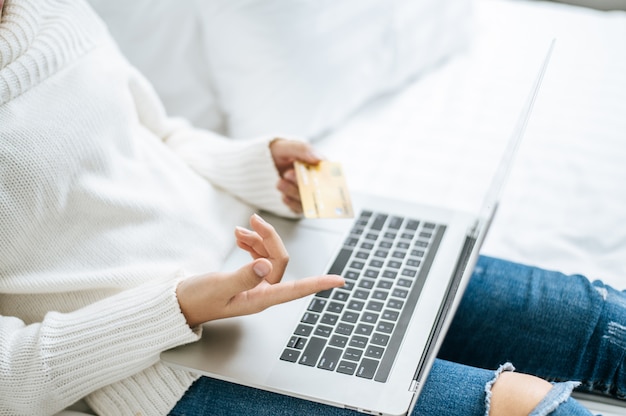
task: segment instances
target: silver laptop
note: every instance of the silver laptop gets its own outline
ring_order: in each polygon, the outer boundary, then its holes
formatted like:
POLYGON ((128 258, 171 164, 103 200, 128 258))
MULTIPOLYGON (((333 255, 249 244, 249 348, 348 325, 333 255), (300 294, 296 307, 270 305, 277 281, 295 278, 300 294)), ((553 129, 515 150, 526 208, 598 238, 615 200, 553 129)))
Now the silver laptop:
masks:
MULTIPOLYGON (((327 404, 379 415, 406 415, 413 408, 470 277, 481 246, 498 205, 498 200, 529 117, 554 45, 553 40, 499 164, 479 215, 389 200, 368 195, 352 195, 356 218, 348 220, 287 220, 264 214, 264 218, 275 227, 283 239, 291 258, 284 281, 327 272, 344 276, 347 286, 271 308, 256 315, 222 320, 204 324, 202 340, 161 353, 161 360, 168 365, 224 380, 327 404)), ((224 270, 233 270, 250 261, 246 252, 235 249, 224 266, 224 270)))

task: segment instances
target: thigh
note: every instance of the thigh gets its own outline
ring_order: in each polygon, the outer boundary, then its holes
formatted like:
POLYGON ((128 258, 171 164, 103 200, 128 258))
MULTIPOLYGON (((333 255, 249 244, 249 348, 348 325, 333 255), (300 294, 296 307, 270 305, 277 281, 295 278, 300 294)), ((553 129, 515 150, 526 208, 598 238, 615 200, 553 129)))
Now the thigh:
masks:
POLYGON ((481 256, 438 357, 480 367, 491 368, 504 361, 511 361, 518 370, 556 381, 572 379, 581 380, 594 390, 622 390, 611 394, 620 396, 624 394, 624 359, 626 351, 626 295, 598 282, 592 282, 580 275, 568 276, 560 273, 481 256))
MULTIPOLYGON (((283 416, 303 415, 338 416, 362 415, 361 413, 282 395, 201 376, 192 386, 171 412, 170 416, 230 415, 283 416)), ((495 377, 494 372, 470 367, 441 360, 436 360, 416 405, 413 415, 446 416, 453 414, 461 416, 481 416, 485 414, 485 385, 495 377)))

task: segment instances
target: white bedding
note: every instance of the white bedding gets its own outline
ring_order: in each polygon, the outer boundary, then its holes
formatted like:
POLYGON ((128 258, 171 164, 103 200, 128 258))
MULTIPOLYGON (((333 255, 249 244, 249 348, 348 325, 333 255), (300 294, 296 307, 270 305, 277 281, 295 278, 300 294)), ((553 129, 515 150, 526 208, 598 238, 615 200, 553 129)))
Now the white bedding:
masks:
POLYGON ((399 94, 382 98, 364 108, 342 127, 316 143, 328 158, 344 161, 352 189, 475 210, 479 208, 504 140, 508 137, 550 40, 556 37, 556 47, 537 102, 503 196, 498 214, 483 248, 483 253, 571 273, 581 273, 593 278, 600 278, 621 289, 626 289, 626 75, 626 12, 608 13, 551 3, 496 0, 481 0, 475 3, 475 36, 468 51, 449 60, 438 69, 414 82, 399 94))

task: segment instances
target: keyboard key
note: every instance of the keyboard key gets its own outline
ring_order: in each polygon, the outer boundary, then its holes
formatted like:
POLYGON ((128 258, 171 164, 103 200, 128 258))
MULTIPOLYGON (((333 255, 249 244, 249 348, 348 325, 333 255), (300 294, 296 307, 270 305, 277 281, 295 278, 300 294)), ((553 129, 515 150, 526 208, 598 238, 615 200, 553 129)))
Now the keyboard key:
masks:
POLYGON ((333 295, 333 299, 340 301, 342 301, 342 302, 347 300, 349 296, 349 293, 341 291, 335 291, 337 292, 333 295))
POLYGON ((365 250, 369 250, 373 249, 374 246, 375 245, 369 242, 363 242, 360 247, 365 250))
POLYGON ((387 265, 389 268, 398 269, 401 267, 402 263, 400 261, 390 260, 387 265))
POLYGON ((408 268, 406 269, 404 269, 401 274, 404 276, 409 277, 415 277, 417 274, 417 270, 408 268))
POLYGON ((387 241, 385 240, 380 242, 379 247, 382 249, 390 249, 393 245, 394 244, 390 241, 387 241))
POLYGON ((301 325, 298 325, 294 333, 294 334, 302 336, 308 336, 312 333, 313 327, 309 325, 299 324, 301 325))
POLYGON ((379 272, 378 270, 367 268, 364 274, 365 277, 376 279, 375 278, 378 276, 379 272))
POLYGON ((411 230, 417 230, 417 229, 419 225, 419 221, 415 220, 408 220, 407 222, 406 229, 411 230))
POLYGON ((327 302, 326 300, 317 298, 314 298, 311 302, 308 308, 309 311, 318 312, 322 312, 327 302))
POLYGON ((359 270, 363 269, 365 263, 361 261, 358 261, 354 260, 350 265, 350 267, 354 269, 359 270))
POLYGON ((359 289, 354 292, 353 297, 359 299, 367 299, 369 296, 370 291, 366 290, 359 289))
POLYGON ((285 349, 282 354, 280 358, 280 360, 291 362, 296 362, 300 354, 300 351, 298 351, 290 349, 285 349))
POLYGON ((379 363, 377 360, 370 359, 364 358, 359 365, 356 374, 359 377, 370 379, 372 379, 374 376, 379 363))
POLYGON ((320 315, 315 313, 307 312, 303 315, 301 322, 313 325, 317 323, 318 320, 320 315))
POLYGON ((370 345, 367 349, 364 356, 377 359, 381 359, 384 352, 384 349, 380 347, 376 346, 370 345))
POLYGON ((304 365, 311 366, 315 366, 324 347, 326 343, 326 340, 322 338, 312 337, 306 347, 302 353, 299 363, 304 365))
POLYGON ((399 259, 404 259, 405 255, 406 257, 406 252, 404 251, 394 251, 392 255, 392 257, 399 259))
POLYGON ((366 279, 362 279, 358 284, 358 286, 365 289, 369 289, 373 288, 375 282, 372 280, 366 279))
POLYGON ((343 356, 344 359, 358 362, 361 358, 363 353, 362 349, 351 348, 347 348, 343 356))
POLYGON ((347 308, 353 310, 360 311, 362 310, 364 306, 364 302, 358 301, 352 300, 354 301, 350 301, 347 307, 347 308))
POLYGON ((304 348, 305 344, 306 344, 307 338, 303 338, 296 336, 292 336, 287 346, 287 347, 296 349, 300 349, 304 348))
POLYGON ((387 226, 391 229, 400 229, 404 220, 402 217, 400 217, 394 216, 393 218, 392 216, 389 222, 389 226, 387 226))
POLYGON ((374 311, 378 312, 382 310, 384 306, 384 304, 383 302, 371 301, 367 303, 367 310, 374 311))
POLYGON ((329 345, 337 347, 342 348, 342 349, 346 347, 348 341, 348 337, 339 335, 333 335, 329 341, 329 345))
POLYGON ((334 326, 335 325, 338 319, 338 317, 339 316, 327 313, 322 316, 321 324, 322 323, 327 325, 334 326))
POLYGON ((377 287, 381 289, 389 289, 393 286, 393 282, 389 280, 384 280, 382 279, 377 283, 377 287))
POLYGON ((319 325, 315 330, 314 334, 318 336, 325 337, 327 337, 326 338, 330 336, 333 330, 333 328, 328 326, 323 325, 319 325))
POLYGON ((353 347, 363 349, 367 346, 368 338, 362 336, 356 335, 354 335, 350 340, 349 346, 353 347))
POLYGON ((377 214, 374 219, 374 221, 371 226, 371 229, 376 230, 382 230, 383 227, 388 216, 385 214, 377 214))
POLYGON ((319 362, 318 368, 320 368, 331 371, 334 371, 335 367, 336 367, 341 356, 342 350, 335 348, 327 347, 324 352, 319 362))
POLYGON ((351 256, 352 250, 343 248, 338 253, 333 264, 330 268, 328 274, 334 274, 341 275, 345 267, 351 256))
POLYGON ((369 267, 381 268, 383 268, 382 267, 384 263, 383 261, 375 259, 372 259, 369 264, 371 266, 369 267))
POLYGON ((342 276, 346 279, 353 280, 357 280, 359 277, 359 272, 351 270, 349 270, 342 276))
POLYGON ((364 312, 361 318, 362 323, 363 322, 373 324, 378 320, 379 316, 379 314, 370 312, 364 312))
POLYGON ((352 311, 346 311, 342 316, 341 320, 347 322, 354 323, 358 321, 359 315, 360 314, 352 311))
POLYGON ((421 261, 416 259, 411 258, 407 260, 406 265, 410 267, 419 267, 421 263, 421 261))
POLYGON ((374 256, 382 258, 387 258, 389 252, 388 251, 388 250, 379 249, 374 252, 374 256))
POLYGON ((331 294, 333 290, 332 289, 328 289, 317 293, 315 296, 319 298, 328 298, 331 294))
POLYGON ((388 307, 394 309, 402 309, 402 307, 404 304, 404 302, 400 300, 392 299, 390 299, 387 304, 388 307))
POLYGON ((364 324, 360 324, 358 325, 357 325, 355 333, 359 335, 368 336, 373 332, 374 327, 371 325, 364 324))
POLYGON ((358 242, 358 238, 356 237, 350 237, 344 242, 344 246, 347 247, 346 250, 351 253, 352 250, 349 249, 355 247, 358 242))
POLYGON ((352 325, 344 323, 339 323, 334 331, 338 334, 349 336, 352 332, 354 328, 354 325, 352 325))
POLYGON ((392 296, 404 299, 408 296, 408 290, 396 288, 392 293, 392 296))
POLYGON ((397 286, 409 288, 412 284, 412 280, 404 279, 399 279, 397 283, 399 285, 397 286))
POLYGON ((343 309, 344 305, 344 304, 337 302, 330 302, 327 309, 328 312, 334 312, 332 313, 340 314, 343 309))
POLYGON ((378 333, 374 333, 374 334, 371 339, 371 344, 382 346, 386 346, 389 341, 389 335, 382 334, 378 333))
POLYGON ((367 259, 369 256, 369 252, 361 251, 359 251, 355 256, 356 258, 363 259, 367 259))
POLYGON ((385 270, 382 275, 383 277, 391 279, 395 279, 397 275, 397 271, 391 270, 385 270))
POLYGON ((387 296, 388 296, 388 292, 380 290, 375 290, 373 293, 372 298, 378 300, 382 300, 382 301, 386 300, 387 296))
POLYGON ((382 321, 378 323, 376 330, 383 333, 389 334, 393 331, 394 325, 394 324, 387 322, 382 321))
POLYGON ((337 372, 340 373, 349 375, 353 375, 356 371, 357 365, 355 362, 353 362, 342 360, 339 364, 337 368, 337 372))
POLYGON ((387 309, 383 311, 382 318, 383 319, 391 321, 395 321, 398 319, 399 313, 399 312, 387 309))

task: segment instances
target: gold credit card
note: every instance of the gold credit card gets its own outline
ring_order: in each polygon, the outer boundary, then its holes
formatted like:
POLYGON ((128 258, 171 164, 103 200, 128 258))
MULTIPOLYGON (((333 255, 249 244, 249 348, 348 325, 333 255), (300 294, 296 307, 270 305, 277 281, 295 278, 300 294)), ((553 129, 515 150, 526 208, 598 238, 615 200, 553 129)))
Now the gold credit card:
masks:
POLYGON ((323 161, 316 165, 310 165, 295 161, 294 165, 304 214, 305 218, 352 218, 354 215, 351 201, 342 167, 339 163, 335 162, 323 161))

